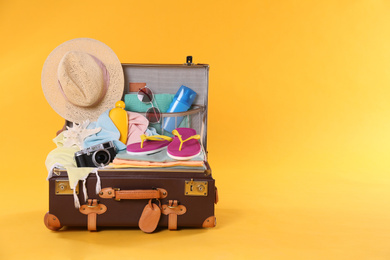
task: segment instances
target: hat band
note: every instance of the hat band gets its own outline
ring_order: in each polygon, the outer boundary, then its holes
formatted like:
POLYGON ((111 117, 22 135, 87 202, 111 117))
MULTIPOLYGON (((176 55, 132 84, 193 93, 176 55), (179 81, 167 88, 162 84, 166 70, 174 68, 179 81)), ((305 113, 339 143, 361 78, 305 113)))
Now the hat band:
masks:
MULTIPOLYGON (((92 107, 96 105, 102 101, 105 96, 107 92, 110 81, 110 76, 108 71, 106 67, 102 61, 101 61, 96 57, 90 54, 87 55, 90 55, 92 57, 101 69, 103 74, 103 79, 104 83, 103 90, 101 93, 101 94, 97 100, 92 104, 87 107, 92 107)), ((79 106, 67 98, 66 94, 64 92, 61 84, 59 80, 57 79, 58 84, 60 91, 66 100, 70 103, 76 106, 79 106)))

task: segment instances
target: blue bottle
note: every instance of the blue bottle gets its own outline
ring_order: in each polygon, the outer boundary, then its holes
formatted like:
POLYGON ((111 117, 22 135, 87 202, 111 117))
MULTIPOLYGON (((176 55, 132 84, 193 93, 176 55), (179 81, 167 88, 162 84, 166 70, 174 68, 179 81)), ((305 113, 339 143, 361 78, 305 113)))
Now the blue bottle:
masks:
MULTIPOLYGON (((183 85, 182 85, 176 94, 167 111, 168 113, 183 112, 187 111, 191 106, 196 97, 197 93, 191 89, 183 85)), ((163 130, 171 132, 180 125, 180 124, 183 119, 183 117, 177 117, 177 119, 174 117, 167 117, 169 118, 164 118, 163 130)))

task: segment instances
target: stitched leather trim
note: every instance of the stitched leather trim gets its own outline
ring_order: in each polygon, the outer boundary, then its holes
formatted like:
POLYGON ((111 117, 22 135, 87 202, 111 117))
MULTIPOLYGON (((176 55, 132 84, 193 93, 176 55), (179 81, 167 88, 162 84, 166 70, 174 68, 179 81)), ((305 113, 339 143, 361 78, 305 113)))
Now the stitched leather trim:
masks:
POLYGON ((211 216, 207 218, 203 223, 202 227, 206 228, 215 227, 216 225, 216 220, 215 216, 211 216))
POLYGON ((56 231, 62 228, 62 226, 58 218, 54 215, 47 212, 44 217, 44 223, 47 228, 51 230, 56 231))
POLYGON ((116 200, 125 199, 161 199, 167 197, 168 194, 166 190, 161 188, 158 188, 154 190, 117 190, 113 188, 109 187, 108 188, 104 188, 100 190, 99 196, 102 198, 115 198, 116 200))
POLYGON ((177 230, 177 215, 175 214, 169 214, 168 217, 168 229, 171 230, 177 230))
POLYGON ((95 199, 89 199, 87 205, 82 205, 79 209, 80 212, 88 216, 88 230, 92 231, 96 231, 97 229, 97 215, 103 214, 107 211, 107 207, 103 204, 98 204, 97 200, 95 199))
POLYGON ((162 213, 165 215, 173 214, 178 215, 182 215, 186 213, 186 207, 183 205, 178 205, 177 207, 173 208, 169 208, 168 205, 163 205, 162 208, 162 213))
POLYGON ((99 197, 104 198, 115 198, 115 190, 111 187, 106 187, 108 188, 103 188, 99 193, 99 197))
POLYGON ((87 220, 88 230, 91 231, 96 231, 97 229, 97 214, 95 213, 90 213, 92 214, 88 214, 88 222, 87 220))
POLYGON ((99 215, 105 213, 107 209, 107 207, 103 204, 97 204, 94 206, 93 204, 92 206, 86 205, 82 205, 79 210, 81 213, 86 215, 94 213, 99 214, 99 215))
POLYGON ((178 201, 176 200, 169 200, 169 201, 168 205, 163 205, 162 208, 162 212, 164 215, 168 215, 168 229, 171 230, 176 230, 177 228, 177 216, 186 213, 186 207, 183 205, 178 205, 178 201))

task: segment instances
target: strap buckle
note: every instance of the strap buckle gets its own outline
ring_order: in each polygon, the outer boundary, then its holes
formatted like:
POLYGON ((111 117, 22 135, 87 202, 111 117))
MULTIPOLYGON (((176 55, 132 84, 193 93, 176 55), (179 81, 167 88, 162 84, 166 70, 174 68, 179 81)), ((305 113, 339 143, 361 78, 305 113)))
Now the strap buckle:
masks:
MULTIPOLYGON (((112 189, 116 192, 115 193, 118 191, 120 191, 120 188, 114 188, 112 189)), ((116 201, 121 201, 121 199, 117 199, 116 197, 116 193, 114 199, 116 201)))

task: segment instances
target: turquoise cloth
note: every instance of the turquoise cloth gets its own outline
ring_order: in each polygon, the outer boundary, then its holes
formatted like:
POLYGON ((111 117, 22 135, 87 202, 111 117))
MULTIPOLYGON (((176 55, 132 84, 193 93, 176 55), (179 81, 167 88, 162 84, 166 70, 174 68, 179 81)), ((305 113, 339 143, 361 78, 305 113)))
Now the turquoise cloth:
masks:
MULTIPOLYGON (((125 106, 125 110, 133 112, 145 112, 151 107, 150 103, 146 104, 140 101, 138 98, 137 94, 126 94, 124 98, 125 106)), ((166 113, 174 97, 174 94, 155 94, 154 96, 153 105, 158 108, 161 112, 162 113, 166 113)))
POLYGON ((105 143, 109 141, 113 141, 113 142, 116 147, 118 151, 125 150, 127 146, 120 141, 119 142, 120 135, 119 131, 109 116, 110 109, 104 112, 98 119, 97 122, 93 122, 89 124, 87 128, 90 129, 101 127, 101 131, 86 138, 83 145, 85 147, 89 147, 100 144, 105 143))
MULTIPOLYGON (((138 98, 137 94, 126 94, 124 98, 125 106, 125 110, 133 112, 145 113, 152 105, 141 102, 138 98)), ((153 105, 158 108, 161 113, 166 113, 175 95, 173 94, 155 94, 154 96, 153 105)), ((150 126, 154 127, 158 133, 170 136, 174 136, 170 132, 166 131, 163 133, 161 133, 161 123, 150 123, 150 126)), ((188 127, 189 116, 185 116, 183 120, 178 127, 188 127)))

